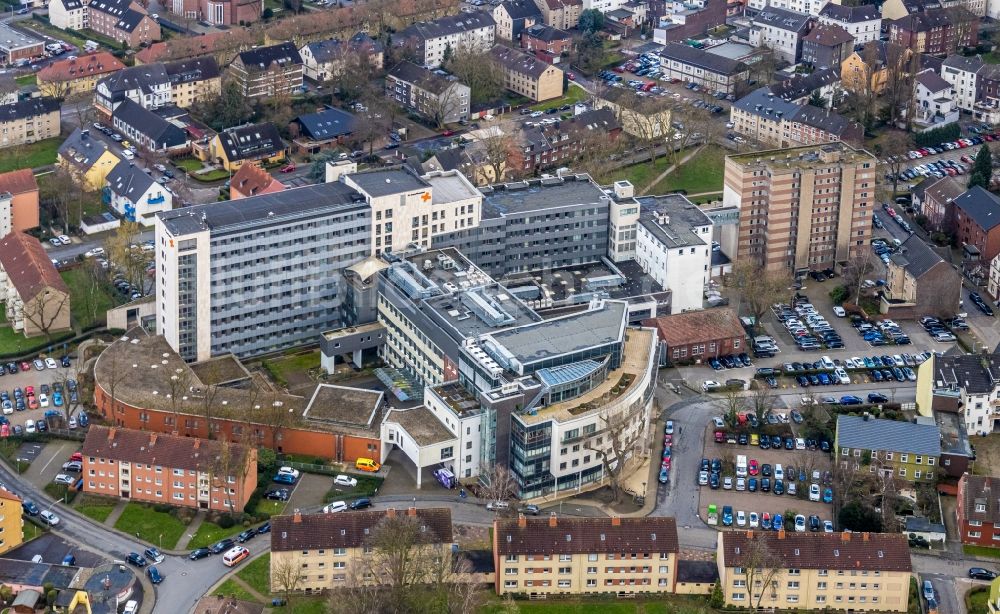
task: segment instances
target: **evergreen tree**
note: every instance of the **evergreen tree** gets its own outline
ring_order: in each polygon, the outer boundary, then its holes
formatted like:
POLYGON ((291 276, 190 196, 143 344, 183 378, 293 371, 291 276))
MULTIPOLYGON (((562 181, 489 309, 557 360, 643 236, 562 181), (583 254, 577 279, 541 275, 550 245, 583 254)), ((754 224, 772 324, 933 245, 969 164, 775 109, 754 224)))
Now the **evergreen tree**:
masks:
POLYGON ((970 173, 970 177, 968 187, 972 187, 978 185, 988 190, 992 174, 992 154, 990 150, 987 146, 983 145, 976 156, 970 173))

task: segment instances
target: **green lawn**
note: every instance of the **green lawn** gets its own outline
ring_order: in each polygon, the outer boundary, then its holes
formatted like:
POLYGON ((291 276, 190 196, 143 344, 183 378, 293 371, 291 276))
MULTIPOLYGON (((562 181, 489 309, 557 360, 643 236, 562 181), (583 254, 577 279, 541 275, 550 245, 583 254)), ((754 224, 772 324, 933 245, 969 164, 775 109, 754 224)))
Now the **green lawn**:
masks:
POLYGON ((987 63, 994 64, 1000 64, 1000 52, 994 51, 990 52, 982 55, 982 59, 987 63))
POLYGON ((71 504, 78 493, 75 489, 68 488, 67 486, 53 482, 50 482, 45 485, 43 489, 53 500, 67 504, 71 504))
POLYGON ((977 556, 981 556, 1000 559, 1000 549, 982 546, 968 545, 963 545, 963 550, 965 554, 977 556))
POLYGON ((685 163, 681 164, 677 169, 668 175, 649 192, 653 194, 663 194, 682 190, 689 194, 694 194, 708 192, 720 192, 723 184, 725 153, 719 146, 707 146, 685 163))
POLYGON ((69 288, 71 297, 71 310, 76 326, 82 330, 96 323, 103 323, 106 319, 106 311, 116 305, 116 301, 109 288, 104 284, 95 281, 88 268, 86 266, 61 272, 63 279, 69 288))
POLYGON ((30 74, 26 75, 23 75, 15 78, 15 82, 20 86, 27 86, 36 84, 36 74, 30 74))
POLYGON ((23 542, 27 542, 43 534, 45 532, 36 525, 31 522, 25 521, 22 527, 22 538, 23 542))
POLYGON ((82 49, 87 41, 86 37, 80 35, 73 31, 63 30, 49 24, 38 19, 21 20, 18 25, 25 27, 50 36, 56 39, 65 41, 82 49))
POLYGON ((173 549, 186 528, 182 522, 169 513, 155 511, 152 506, 131 502, 126 507, 116 523, 115 528, 130 535, 138 534, 139 538, 166 549, 173 549))
POLYGON ((280 515, 284 510, 288 502, 261 499, 256 508, 256 513, 266 513, 271 516, 280 515))
POLYGON ((10 147, 4 150, 4 155, 0 156, 0 173, 26 168, 35 168, 56 163, 57 151, 63 140, 60 136, 26 145, 10 147))
POLYGON ((192 172, 200 170, 203 166, 202 161, 192 157, 187 157, 174 160, 173 163, 176 167, 192 172))
MULTIPOLYGON (((68 208, 69 221, 72 226, 79 226, 81 217, 99 214, 107 210, 106 206, 102 201, 100 191, 78 191, 74 195, 77 201, 71 202, 68 208)), ((43 173, 36 176, 36 180, 39 186, 40 194, 43 204, 51 198, 55 188, 50 184, 54 173, 43 173)))
POLYGON ((643 162, 615 170, 606 177, 600 178, 602 185, 610 183, 617 180, 625 179, 631 182, 635 188, 637 194, 648 185, 660 174, 670 166, 670 158, 665 156, 661 156, 652 164, 648 161, 643 162))
POLYGON ((270 553, 265 554, 245 565, 237 572, 237 576, 263 595, 268 595, 270 592, 269 567, 270 553))
POLYGON ((211 545, 225 538, 234 536, 243 531, 243 525, 237 524, 227 529, 224 529, 217 525, 208 521, 204 521, 199 527, 188 545, 189 549, 194 549, 211 545))
POLYGON ((195 180, 205 182, 211 182, 229 178, 230 176, 230 172, 223 169, 216 169, 203 173, 192 173, 190 176, 194 178, 195 180))
POLYGON ((966 610, 967 614, 988 614, 988 605, 990 589, 988 587, 978 586, 971 589, 965 596, 966 610))
POLYGON ((589 94, 583 88, 572 83, 570 83, 564 96, 535 105, 530 108, 536 111, 545 111, 552 108, 557 108, 565 104, 574 104, 578 102, 583 101, 589 98, 589 94))
POLYGON ((44 336, 38 337, 26 338, 23 334, 17 333, 10 327, 4 327, 0 329, 0 357, 8 356, 13 357, 19 356, 23 354, 43 350, 55 345, 59 342, 72 336, 72 333, 54 335, 50 342, 44 336))
POLYGON ((320 353, 318 349, 310 352, 306 352, 271 360, 264 361, 264 366, 277 382, 283 385, 287 385, 291 382, 295 382, 302 379, 308 370, 318 368, 320 364, 320 353))
POLYGON ((115 502, 106 498, 89 495, 84 495, 74 506, 77 511, 99 523, 104 523, 115 507, 115 502))
POLYGON ((271 613, 276 614, 290 612, 294 612, 294 614, 326 614, 329 610, 328 597, 304 597, 300 595, 292 596, 291 602, 286 606, 282 607, 272 608, 271 613))
MULTIPOLYGON (((563 600, 550 602, 515 601, 521 614, 693 614, 708 614, 714 611, 707 607, 702 598, 665 595, 663 599, 649 602, 639 600, 626 602, 605 600, 577 601, 567 601, 563 600)), ((494 599, 479 608, 480 614, 494 614, 503 611, 502 603, 494 599)))
POLYGON ((214 595, 218 595, 226 597, 234 597, 240 600, 256 603, 260 602, 241 586, 231 579, 228 579, 213 592, 214 595))

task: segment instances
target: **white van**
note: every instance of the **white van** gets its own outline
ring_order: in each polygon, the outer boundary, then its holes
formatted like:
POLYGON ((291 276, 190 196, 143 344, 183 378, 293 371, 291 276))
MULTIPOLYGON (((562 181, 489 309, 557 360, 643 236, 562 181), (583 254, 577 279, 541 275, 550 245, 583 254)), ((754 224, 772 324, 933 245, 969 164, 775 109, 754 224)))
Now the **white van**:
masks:
POLYGON ((137 600, 130 600, 126 603, 122 614, 137 614, 139 606, 137 600))
POLYGON ((747 457, 744 455, 738 455, 736 462, 736 477, 745 477, 748 475, 747 470, 747 457))
POLYGON ((92 52, 90 51, 95 51, 99 48, 99 44, 97 42, 90 40, 86 40, 84 47, 85 51, 92 52))
POLYGON ((223 563, 229 567, 233 567, 249 556, 249 551, 244 547, 240 546, 236 546, 226 552, 223 558, 223 563))
POLYGON ((134 160, 135 156, 133 152, 132 151, 127 149, 123 149, 121 153, 122 157, 126 159, 127 160, 134 160))

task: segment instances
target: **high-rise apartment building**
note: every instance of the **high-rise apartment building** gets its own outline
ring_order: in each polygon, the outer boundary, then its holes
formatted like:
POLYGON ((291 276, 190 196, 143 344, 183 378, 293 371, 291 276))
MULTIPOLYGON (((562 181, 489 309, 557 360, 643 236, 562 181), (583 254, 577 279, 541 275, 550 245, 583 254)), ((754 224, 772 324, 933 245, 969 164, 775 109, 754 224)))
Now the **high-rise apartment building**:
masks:
POLYGON ((823 145, 757 152, 728 156, 725 164, 724 205, 737 207, 739 211, 738 259, 756 262, 769 270, 786 270, 794 272, 831 268, 864 253, 868 249, 875 198, 877 161, 869 152, 836 142, 823 145))
POLYGON ((157 325, 171 347, 186 360, 204 360, 213 355, 230 352, 240 356, 260 354, 315 341, 321 332, 343 326, 344 269, 369 255, 371 210, 363 195, 343 183, 326 183, 228 202, 214 203, 161 213, 157 218, 155 237, 157 273, 157 325))

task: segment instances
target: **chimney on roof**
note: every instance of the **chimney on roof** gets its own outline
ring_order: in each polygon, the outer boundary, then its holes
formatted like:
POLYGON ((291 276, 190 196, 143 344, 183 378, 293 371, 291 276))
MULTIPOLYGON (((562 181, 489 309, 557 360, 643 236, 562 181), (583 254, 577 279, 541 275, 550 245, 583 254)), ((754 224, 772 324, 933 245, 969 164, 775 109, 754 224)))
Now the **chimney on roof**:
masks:
POLYGON ((868 542, 870 537, 870 533, 868 532, 863 532, 862 534, 863 540, 864 542, 868 542))
POLYGON ((782 529, 778 531, 778 539, 781 540, 785 539, 785 531, 786 530, 782 529))
POLYGON ((849 542, 851 539, 851 532, 844 530, 841 535, 843 543, 844 542, 849 542))
POLYGON ((155 433, 151 433, 150 435, 149 446, 151 447, 156 443, 157 439, 157 434, 155 433))
POLYGON ((619 527, 621 526, 621 518, 617 516, 615 516, 611 518, 612 526, 619 527))
POLYGON ((112 442, 115 438, 117 433, 117 428, 113 427, 109 429, 108 436, 108 440, 112 442))
POLYGON ((415 517, 417 515, 417 511, 415 507, 409 507, 407 511, 407 515, 411 517, 415 517))
POLYGON ((518 527, 521 528, 526 528, 526 518, 524 514, 519 512, 518 517, 518 527))
POLYGON ((557 527, 557 514, 554 512, 550 512, 549 523, 549 527, 553 528, 557 527))
POLYGON ((300 511, 296 509, 293 515, 293 523, 297 524, 301 524, 302 518, 300 511))
POLYGON ((754 533, 752 530, 748 530, 747 529, 746 534, 747 539, 753 539, 754 533))
POLYGON ((386 511, 386 517, 391 518, 395 518, 396 514, 396 510, 393 508, 388 508, 386 511))
POLYGON ((195 438, 193 442, 193 449, 198 450, 200 447, 200 440, 199 438, 195 438))

